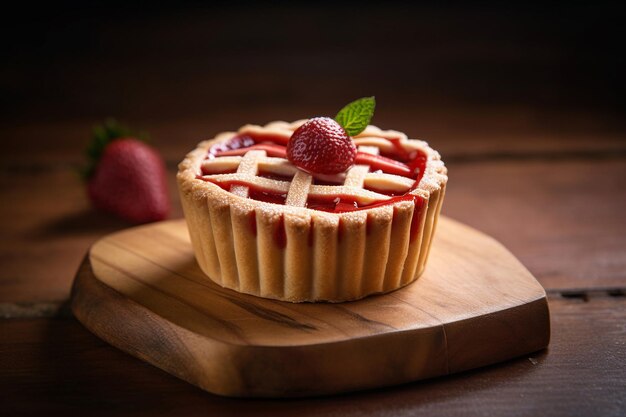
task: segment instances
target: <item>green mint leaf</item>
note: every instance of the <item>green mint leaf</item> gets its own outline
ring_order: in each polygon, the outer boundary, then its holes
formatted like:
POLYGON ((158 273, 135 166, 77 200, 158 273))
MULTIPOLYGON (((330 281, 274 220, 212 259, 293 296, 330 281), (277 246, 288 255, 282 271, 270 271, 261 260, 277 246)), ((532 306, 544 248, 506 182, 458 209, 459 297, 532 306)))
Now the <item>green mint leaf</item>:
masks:
POLYGON ((374 112, 375 106, 375 96, 358 99, 350 103, 340 110, 336 116, 335 119, 345 130, 349 136, 355 136, 362 132, 367 126, 369 124, 374 112))

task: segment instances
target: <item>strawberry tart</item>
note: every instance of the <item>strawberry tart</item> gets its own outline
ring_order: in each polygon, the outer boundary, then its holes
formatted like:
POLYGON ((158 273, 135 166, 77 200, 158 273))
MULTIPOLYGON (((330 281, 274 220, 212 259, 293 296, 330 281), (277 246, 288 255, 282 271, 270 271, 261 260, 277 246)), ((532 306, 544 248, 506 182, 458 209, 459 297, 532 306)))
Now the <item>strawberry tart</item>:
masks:
POLYGON ((220 285, 244 293, 291 302, 318 301, 342 302, 395 290, 415 281, 424 270, 445 191, 447 172, 439 154, 422 141, 410 139, 403 133, 368 125, 375 105, 372 97, 358 100, 345 107, 335 118, 319 117, 290 123, 279 121, 260 126, 247 124, 235 132, 226 132, 200 144, 180 162, 177 178, 184 211, 197 261, 208 278, 220 285))

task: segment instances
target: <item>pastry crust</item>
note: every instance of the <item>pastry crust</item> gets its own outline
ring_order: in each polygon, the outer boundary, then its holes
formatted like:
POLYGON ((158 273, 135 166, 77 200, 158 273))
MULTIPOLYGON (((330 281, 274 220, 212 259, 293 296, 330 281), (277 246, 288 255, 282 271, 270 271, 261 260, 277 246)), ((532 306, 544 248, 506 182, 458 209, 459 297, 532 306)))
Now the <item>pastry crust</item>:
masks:
MULTIPOLYGON (((427 158, 423 175, 419 183, 410 193, 422 197, 424 202, 417 231, 411 234, 411 224, 416 203, 410 199, 350 212, 335 213, 288 205, 275 204, 243 197, 200 178, 202 167, 211 146, 232 138, 237 132, 221 133, 211 140, 201 142, 179 165, 177 180, 183 208, 196 258, 202 270, 213 281, 226 288, 262 297, 293 302, 318 301, 340 302, 359 299, 372 294, 392 291, 415 281, 423 273, 445 192, 447 171, 438 153, 422 141, 408 139, 401 132, 383 131, 374 126, 369 126, 364 132, 354 138, 357 146, 376 146, 382 150, 390 144, 385 137, 400 137, 404 146, 422 151, 427 158)), ((263 127, 246 125, 241 129, 284 129, 291 132, 303 122, 274 122, 263 127)), ((376 175, 371 175, 368 181, 377 181, 376 175)), ((303 199, 289 194, 287 199, 303 199)))

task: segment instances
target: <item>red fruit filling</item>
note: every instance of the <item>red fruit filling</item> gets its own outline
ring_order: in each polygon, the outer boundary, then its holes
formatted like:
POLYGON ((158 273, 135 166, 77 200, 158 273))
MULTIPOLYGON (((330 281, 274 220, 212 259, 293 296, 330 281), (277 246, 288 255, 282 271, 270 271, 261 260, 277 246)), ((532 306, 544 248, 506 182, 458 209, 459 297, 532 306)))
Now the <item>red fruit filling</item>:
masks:
MULTIPOLYGON (((317 210, 338 213, 358 211, 392 204, 399 201, 414 201, 415 207, 411 227, 411 239, 417 237, 422 216, 425 209, 424 198, 409 193, 419 185, 426 166, 427 156, 423 151, 417 150, 406 151, 399 139, 385 139, 393 145, 391 151, 378 155, 355 151, 353 163, 370 166, 370 172, 378 171, 387 174, 391 174, 413 179, 415 184, 408 189, 400 192, 380 189, 364 184, 364 189, 392 197, 385 200, 377 200, 364 205, 351 196, 343 195, 326 196, 309 195, 305 207, 317 210)), ((233 136, 230 140, 211 146, 207 158, 211 159, 226 156, 242 156, 251 150, 263 150, 271 157, 287 158, 289 153, 284 136, 266 132, 233 136)), ((217 180, 202 175, 226 174, 236 172, 236 168, 217 172, 203 172, 198 178, 215 184, 228 192, 234 184, 249 187, 249 198, 264 202, 284 205, 287 197, 286 193, 264 188, 249 181, 231 181, 217 180)), ((342 185, 342 182, 326 175, 317 176, 313 172, 313 185, 342 185)), ((286 182, 291 181, 292 177, 271 172, 260 169, 256 176, 286 182)), ((256 229, 255 215, 251 220, 251 228, 256 229)), ((276 236, 282 236, 279 229, 276 236)))
MULTIPOLYGON (((368 204, 362 204, 348 196, 309 196, 307 203, 308 208, 336 213, 366 209, 381 205, 392 204, 409 196, 409 192, 416 188, 423 176, 427 158, 424 152, 417 150, 407 152, 397 139, 386 139, 394 145, 392 152, 384 155, 374 155, 361 152, 356 152, 355 163, 370 166, 370 172, 379 171, 383 173, 397 175, 415 180, 413 187, 401 193, 378 189, 366 184, 363 188, 380 194, 389 195, 391 199, 378 201, 368 204)), ((242 156, 251 150, 265 150, 268 156, 281 157, 286 158, 286 147, 282 144, 285 138, 268 133, 251 135, 237 135, 227 141, 211 146, 207 158, 213 158, 225 156, 242 156)), ((249 197, 256 200, 280 204, 284 204, 286 197, 285 193, 278 193, 272 190, 264 189, 253 183, 244 181, 215 181, 210 178, 204 178, 203 175, 225 174, 237 172, 235 170, 226 170, 219 172, 203 172, 198 178, 218 185, 229 192, 231 185, 243 185, 250 188, 249 197)), ((291 181, 291 177, 270 172, 260 170, 257 176, 280 181, 291 181)), ((313 184, 318 185, 343 185, 324 178, 317 178, 314 173, 313 184)))

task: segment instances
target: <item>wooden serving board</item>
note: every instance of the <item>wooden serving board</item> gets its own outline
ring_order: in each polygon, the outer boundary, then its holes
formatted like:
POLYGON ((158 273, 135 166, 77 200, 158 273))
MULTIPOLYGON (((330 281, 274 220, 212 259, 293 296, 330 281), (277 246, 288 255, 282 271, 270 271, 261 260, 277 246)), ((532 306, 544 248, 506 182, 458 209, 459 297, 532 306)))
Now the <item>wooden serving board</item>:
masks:
POLYGON ((220 287, 204 276, 195 261, 184 221, 178 220, 138 227, 107 236, 94 245, 77 275, 72 292, 72 308, 77 318, 91 331, 113 345, 174 375, 213 393, 230 396, 278 397, 319 395, 391 385, 458 372, 494 363, 542 349, 548 345, 550 334, 548 307, 544 290, 523 265, 499 243, 487 236, 455 221, 441 217, 426 272, 413 284, 392 293, 341 304, 320 303, 293 304, 245 295, 220 287))

